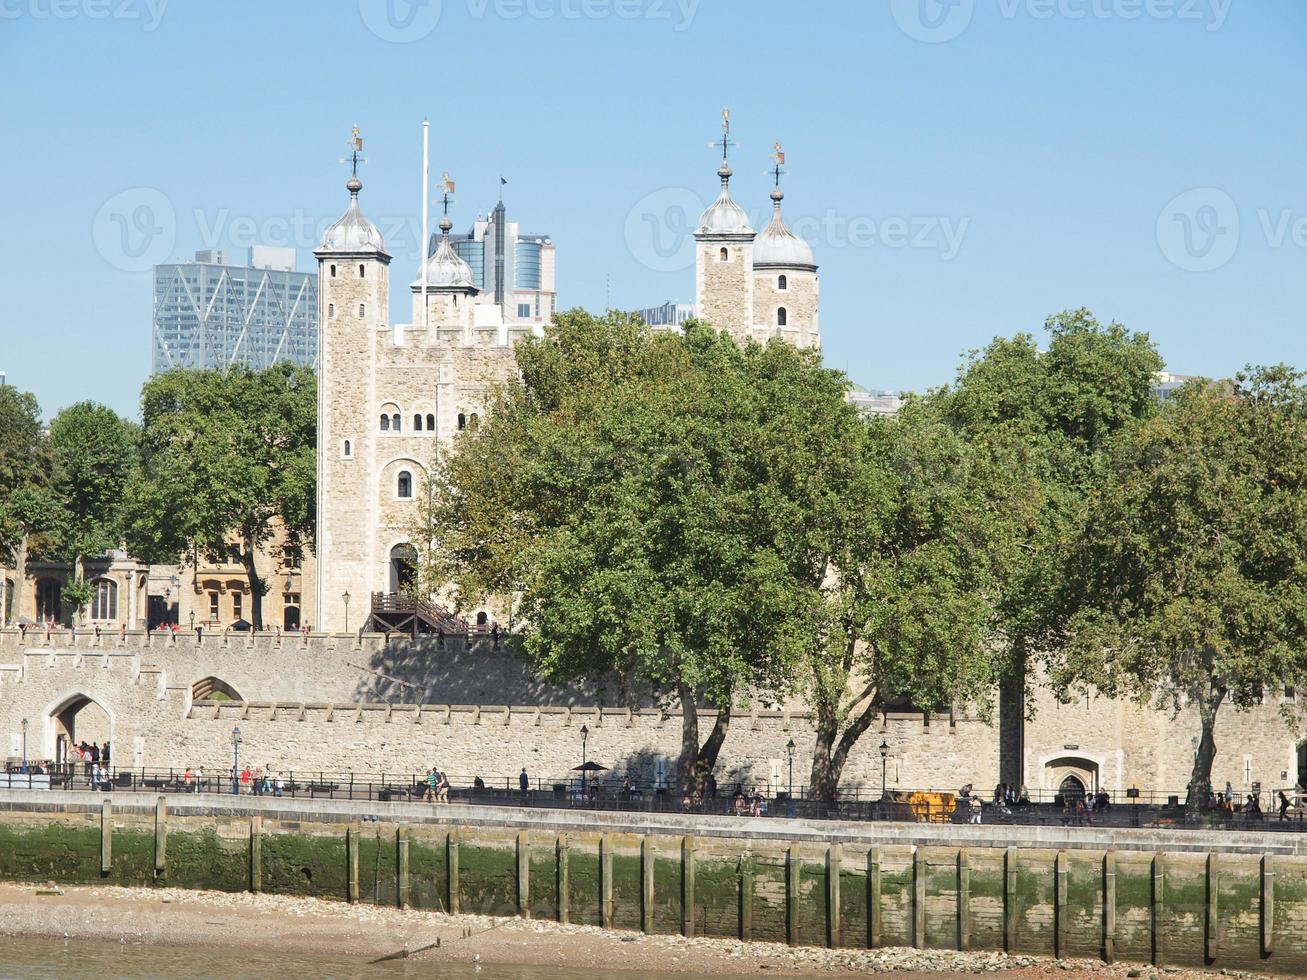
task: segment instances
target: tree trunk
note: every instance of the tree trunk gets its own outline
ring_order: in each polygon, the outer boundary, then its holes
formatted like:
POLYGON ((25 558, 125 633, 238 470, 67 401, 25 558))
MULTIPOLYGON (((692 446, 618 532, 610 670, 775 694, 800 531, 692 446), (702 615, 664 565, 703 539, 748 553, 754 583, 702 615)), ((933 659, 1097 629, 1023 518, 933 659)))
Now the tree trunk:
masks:
MULTIPOLYGON (((19 596, 26 594, 26 571, 29 536, 25 529, 20 536, 15 552, 15 569, 14 592, 11 598, 12 610, 0 610, 6 616, 12 613, 11 618, 16 621, 22 614, 19 605, 19 596)), ((34 596, 33 614, 36 613, 34 596)))
POLYGON ((836 791, 839 775, 833 768, 833 753, 838 734, 838 717, 834 706, 827 703, 817 703, 816 708, 815 742, 809 780, 809 794, 811 798, 819 800, 830 800, 836 791))
MULTIPOLYGON (((84 580, 84 563, 82 554, 77 554, 74 559, 74 580, 80 586, 84 580)), ((77 625, 85 626, 85 615, 86 605, 83 603, 75 608, 74 613, 74 618, 77 625)))
POLYGON ((244 567, 250 589, 250 620, 254 629, 259 630, 263 629, 262 606, 263 593, 262 583, 257 573, 253 541, 248 536, 243 543, 241 554, 241 562, 244 567))
POLYGON ((1226 694, 1224 688, 1211 688, 1207 697, 1199 699, 1198 704, 1201 727, 1200 739, 1195 756, 1187 797, 1187 809, 1193 814, 1206 808, 1211 797, 1211 773, 1216 752, 1214 737, 1214 726, 1218 710, 1226 694))
POLYGON ((682 729, 681 750, 677 765, 678 781, 682 794, 703 797, 708 776, 714 769, 730 725, 730 698, 724 707, 719 707, 713 727, 706 741, 700 745, 697 697, 696 692, 682 684, 677 686, 682 710, 682 729))

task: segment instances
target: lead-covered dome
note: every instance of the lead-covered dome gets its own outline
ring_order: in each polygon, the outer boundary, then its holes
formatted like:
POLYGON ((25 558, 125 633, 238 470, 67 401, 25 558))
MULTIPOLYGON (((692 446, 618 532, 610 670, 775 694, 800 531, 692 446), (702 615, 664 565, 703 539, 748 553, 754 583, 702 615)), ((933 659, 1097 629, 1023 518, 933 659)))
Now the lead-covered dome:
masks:
POLYGON ((773 215, 769 224, 755 239, 753 257, 754 267, 776 267, 816 271, 816 266, 812 250, 809 244, 790 230, 781 216, 781 201, 784 195, 778 187, 772 191, 773 215))
POLYGON ((355 176, 345 183, 351 198, 348 208, 343 216, 327 229, 322 243, 317 251, 353 254, 385 254, 383 237, 380 231, 361 211, 358 201, 358 194, 363 184, 355 176))
POLYGON ((695 235, 708 236, 747 236, 755 234, 750 226, 747 215, 732 199, 729 189, 730 168, 724 164, 717 172, 722 180, 722 187, 718 198, 702 213, 695 235))
MULTIPOLYGON (((426 269, 426 285, 430 288, 442 288, 476 290, 470 266, 453 248, 449 235, 452 224, 446 216, 440 224, 442 236, 436 249, 428 259, 426 269)), ((411 284, 416 288, 421 288, 421 279, 411 284)))

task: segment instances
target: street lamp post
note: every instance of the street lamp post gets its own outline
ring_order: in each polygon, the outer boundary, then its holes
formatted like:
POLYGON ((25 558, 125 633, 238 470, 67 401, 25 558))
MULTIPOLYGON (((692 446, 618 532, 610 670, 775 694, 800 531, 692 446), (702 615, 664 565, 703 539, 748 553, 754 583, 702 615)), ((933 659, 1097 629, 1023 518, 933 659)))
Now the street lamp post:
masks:
POLYGON ((346 590, 342 596, 345 608, 345 619, 344 624, 345 632, 349 633, 349 611, 350 593, 346 590))
POLYGON ((22 732, 22 772, 27 773, 27 738, 29 726, 29 720, 24 717, 21 722, 22 732))
POLYGON ((582 799, 585 800, 586 790, 586 778, 587 772, 585 767, 587 760, 586 756, 588 735, 589 731, 587 726, 583 724, 580 730, 582 741, 582 766, 581 770, 582 774, 581 781, 582 782, 581 791, 582 799))
POLYGON ((239 754, 240 746, 243 742, 240 727, 236 726, 233 730, 231 738, 231 742, 233 747, 234 757, 232 775, 232 795, 239 795, 239 754))
POLYGON ((787 815, 792 818, 795 814, 795 809, 793 797, 793 762, 796 745, 792 738, 787 741, 788 773, 787 815))
POLYGON ((192 610, 189 615, 190 630, 193 632, 195 629, 195 614, 193 610, 192 610))
POLYGON ((887 742, 883 739, 879 747, 882 760, 882 791, 881 798, 882 802, 887 801, 886 773, 887 759, 889 748, 887 742))

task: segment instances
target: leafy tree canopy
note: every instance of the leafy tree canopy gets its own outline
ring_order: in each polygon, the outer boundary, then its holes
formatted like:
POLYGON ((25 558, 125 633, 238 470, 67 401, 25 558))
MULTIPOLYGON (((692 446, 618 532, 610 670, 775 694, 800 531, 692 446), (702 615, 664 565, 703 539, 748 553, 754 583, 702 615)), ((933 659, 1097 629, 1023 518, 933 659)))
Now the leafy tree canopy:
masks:
POLYGON ((149 560, 168 561, 185 552, 227 555, 234 545, 252 589, 251 617, 256 628, 262 626, 262 597, 266 589, 256 567, 256 550, 270 541, 280 524, 294 543, 312 540, 315 515, 316 443, 316 379, 311 369, 280 365, 258 372, 236 367, 225 371, 170 371, 152 377, 142 392, 142 477, 131 490, 129 536, 133 551, 149 560))

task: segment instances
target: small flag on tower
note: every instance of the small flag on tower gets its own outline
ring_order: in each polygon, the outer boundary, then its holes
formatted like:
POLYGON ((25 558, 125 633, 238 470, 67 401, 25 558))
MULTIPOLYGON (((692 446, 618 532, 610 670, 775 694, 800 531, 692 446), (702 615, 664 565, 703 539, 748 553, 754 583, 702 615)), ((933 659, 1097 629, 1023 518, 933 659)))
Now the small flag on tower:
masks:
POLYGON ((360 129, 356 124, 352 128, 352 137, 350 142, 352 147, 355 151, 362 151, 363 147, 363 141, 360 133, 360 129))
POLYGON ((783 166, 785 163, 785 154, 781 147, 781 143, 777 142, 774 145, 774 158, 778 166, 783 166))
POLYGON ((450 177, 447 171, 443 173, 444 192, 447 194, 451 194, 455 193, 455 182, 450 177))

